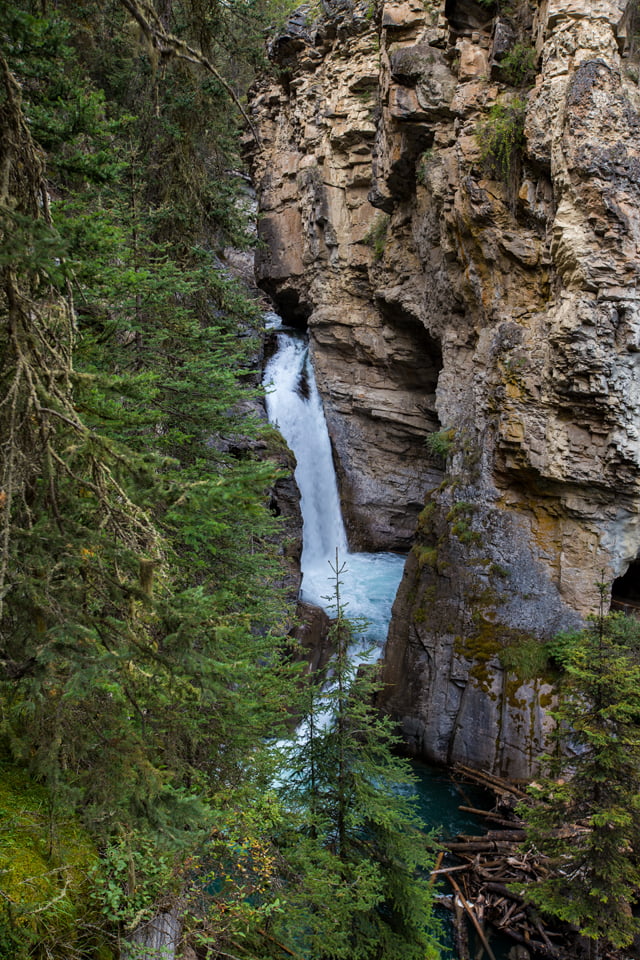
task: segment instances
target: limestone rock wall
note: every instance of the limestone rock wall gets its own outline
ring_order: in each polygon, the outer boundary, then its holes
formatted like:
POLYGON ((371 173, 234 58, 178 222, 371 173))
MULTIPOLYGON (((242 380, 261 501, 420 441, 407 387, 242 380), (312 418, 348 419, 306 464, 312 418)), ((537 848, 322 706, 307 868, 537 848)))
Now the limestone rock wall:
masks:
POLYGON ((372 153, 380 118, 379 95, 380 43, 373 5, 363 0, 354 6, 337 4, 328 9, 327 17, 314 21, 302 10, 274 45, 273 56, 281 75, 278 82, 264 84, 255 93, 252 105, 263 147, 254 157, 254 173, 260 201, 257 271, 258 283, 272 295, 282 316, 290 322, 309 325, 314 362, 334 449, 351 545, 361 549, 409 549, 426 484, 440 481, 441 470, 429 460, 424 437, 439 424, 435 408, 435 390, 441 362, 439 345, 422 322, 419 304, 377 301, 371 271, 376 259, 381 258, 388 226, 388 216, 374 208, 368 198, 372 183, 372 153))
POLYGON ((531 774, 543 744, 551 687, 540 676, 535 642, 581 619, 596 606, 596 582, 634 571, 639 552, 640 455, 639 316, 640 160, 637 25, 627 0, 515 0, 507 14, 476 0, 383 0, 382 5, 342 0, 314 19, 303 7, 272 48, 279 79, 261 83, 251 105, 263 142, 252 158, 260 202, 258 279, 290 322, 308 324, 354 547, 411 548, 385 654, 386 708, 397 717, 414 751, 433 760, 470 762, 514 777, 531 774), (507 117, 501 140, 493 134, 507 117))

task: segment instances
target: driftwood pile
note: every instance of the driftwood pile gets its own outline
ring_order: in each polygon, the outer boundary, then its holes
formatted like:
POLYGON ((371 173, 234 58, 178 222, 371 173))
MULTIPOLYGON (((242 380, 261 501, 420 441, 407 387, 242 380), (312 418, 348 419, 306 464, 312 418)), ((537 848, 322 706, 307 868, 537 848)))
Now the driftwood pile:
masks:
POLYGON ((528 957, 540 957, 561 960, 575 956, 574 946, 564 933, 547 928, 534 909, 526 905, 516 889, 545 875, 546 867, 537 854, 522 847, 525 837, 523 826, 514 809, 518 801, 525 798, 525 793, 514 784, 460 765, 454 771, 459 778, 472 782, 492 792, 497 800, 492 813, 462 804, 460 809, 484 819, 490 829, 481 836, 458 835, 454 840, 443 842, 445 852, 440 856, 432 875, 434 879, 446 879, 453 893, 447 904, 452 909, 457 952, 460 960, 470 958, 469 929, 473 930, 488 960, 495 960, 488 938, 487 929, 498 930, 512 940, 516 949, 513 954, 523 960, 528 957))

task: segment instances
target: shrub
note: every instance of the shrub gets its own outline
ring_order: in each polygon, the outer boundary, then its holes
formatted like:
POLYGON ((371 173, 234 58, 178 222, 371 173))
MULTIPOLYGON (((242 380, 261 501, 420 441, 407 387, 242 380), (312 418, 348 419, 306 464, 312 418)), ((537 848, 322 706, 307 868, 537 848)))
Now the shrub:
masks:
POLYGON ((377 216, 365 237, 364 242, 373 249, 373 260, 376 262, 382 259, 386 243, 389 224, 389 216, 385 214, 377 216))
POLYGON ((521 682, 530 681, 545 675, 549 670, 549 661, 547 648, 538 638, 533 637, 529 638, 518 638, 518 642, 509 645, 499 652, 499 657, 502 665, 505 669, 514 673, 521 682))
POLYGON ((534 82, 536 74, 536 56, 535 49, 529 44, 525 42, 517 42, 506 54, 501 61, 501 65, 505 81, 512 86, 521 87, 529 86, 534 82))
POLYGON ((524 125, 526 110, 526 102, 519 98, 507 104, 497 103, 492 106, 487 120, 479 126, 477 133, 483 163, 487 171, 509 184, 517 173, 525 144, 524 125))
POLYGON ((453 428, 445 429, 429 434, 426 439, 427 446, 431 454, 441 460, 445 460, 452 449, 455 436, 455 431, 453 428))

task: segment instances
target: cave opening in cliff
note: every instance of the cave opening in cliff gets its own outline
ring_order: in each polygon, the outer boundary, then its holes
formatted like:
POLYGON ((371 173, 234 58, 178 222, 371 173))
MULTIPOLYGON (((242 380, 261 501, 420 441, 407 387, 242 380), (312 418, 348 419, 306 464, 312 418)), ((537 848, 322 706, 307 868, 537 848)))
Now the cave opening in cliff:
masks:
POLYGON ((496 4, 492 3, 487 5, 476 0, 446 0, 445 9, 445 16, 454 35, 459 36, 469 36, 476 31, 488 31, 491 26, 493 15, 496 9, 496 4))
POLYGON ((611 611, 620 611, 640 618, 640 558, 631 563, 624 575, 615 579, 612 585, 611 611))
POLYGON ((301 330, 306 331, 311 310, 310 306, 299 298, 298 291, 287 289, 278 292, 275 297, 276 310, 282 319, 285 325, 301 330))

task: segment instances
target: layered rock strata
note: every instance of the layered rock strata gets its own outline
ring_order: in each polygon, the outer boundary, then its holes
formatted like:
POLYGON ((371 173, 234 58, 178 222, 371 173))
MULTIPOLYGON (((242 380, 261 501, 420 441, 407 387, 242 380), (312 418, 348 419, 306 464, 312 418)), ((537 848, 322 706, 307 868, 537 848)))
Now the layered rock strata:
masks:
POLYGON ((253 107, 263 144, 253 161, 260 202, 257 274, 260 285, 272 295, 285 321, 309 326, 312 351, 334 449, 350 543, 354 549, 408 549, 424 497, 425 481, 438 482, 442 473, 429 459, 424 437, 439 424, 435 408, 435 391, 441 360, 439 345, 422 323, 419 307, 380 292, 376 300, 370 270, 381 256, 388 220, 367 200, 372 181, 372 154, 379 118, 379 41, 373 7, 363 2, 353 8, 336 5, 326 19, 311 20, 302 12, 289 25, 289 32, 275 41, 273 55, 280 71, 280 82, 264 85, 254 94, 253 107))
POLYGON ((638 246, 640 235, 640 128, 635 5, 624 0, 519 0, 500 16, 496 5, 466 0, 386 0, 379 9, 363 3, 326 5, 322 18, 301 11, 272 48, 279 76, 256 89, 252 109, 263 140, 253 159, 261 207, 258 277, 290 322, 308 325, 354 546, 392 549, 412 545, 385 653, 386 708, 397 716, 414 751, 445 763, 460 759, 511 776, 529 776, 542 749, 550 691, 538 642, 594 610, 599 580, 611 581, 625 603, 640 597, 640 434, 638 246))

